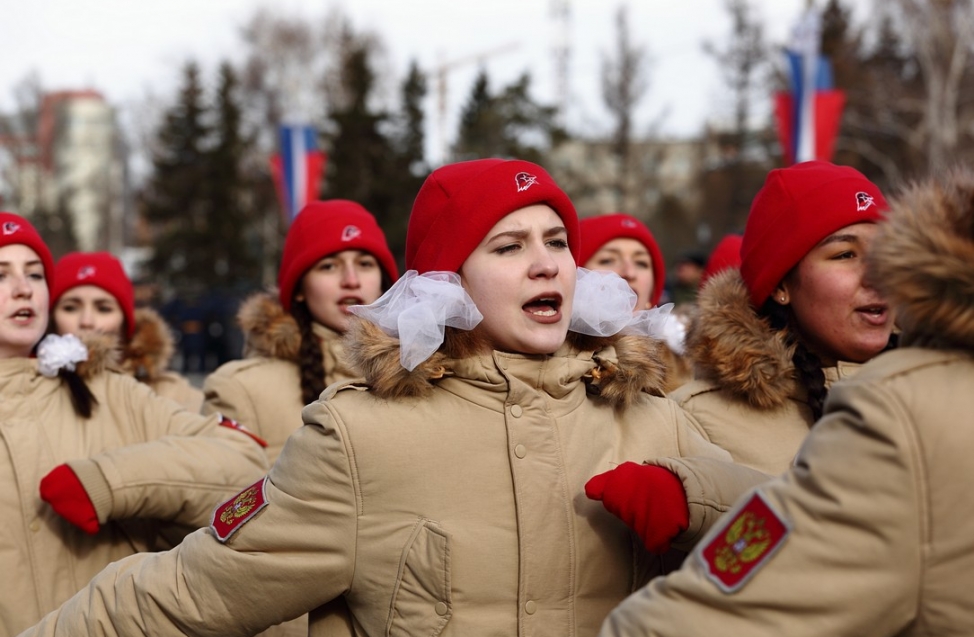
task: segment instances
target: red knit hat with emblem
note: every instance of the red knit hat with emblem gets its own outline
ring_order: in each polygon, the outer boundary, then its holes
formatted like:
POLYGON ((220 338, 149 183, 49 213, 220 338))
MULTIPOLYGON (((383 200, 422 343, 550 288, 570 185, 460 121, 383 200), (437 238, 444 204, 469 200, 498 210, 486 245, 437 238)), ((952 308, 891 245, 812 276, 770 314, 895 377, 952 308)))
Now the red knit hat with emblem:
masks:
POLYGON ((51 290, 55 276, 53 260, 50 250, 33 225, 24 218, 16 214, 8 212, 0 212, 0 247, 19 244, 24 245, 35 251, 40 258, 44 269, 44 274, 49 291, 51 290))
POLYGON ((399 278, 395 260, 387 244, 385 236, 372 214, 359 204, 349 200, 335 199, 308 203, 297 215, 287 233, 278 278, 280 302, 286 311, 290 311, 294 289, 300 279, 316 262, 329 255, 346 250, 361 250, 374 256, 392 283, 399 278))
POLYGON ((889 205, 878 187, 855 169, 822 161, 809 161, 770 171, 763 186, 752 203, 741 246, 741 274, 750 294, 751 303, 759 309, 785 276, 812 248, 829 235, 846 226, 858 223, 879 221, 889 205))
POLYGON ((103 289, 115 298, 124 314, 127 338, 131 338, 135 331, 133 286, 120 261, 108 252, 73 252, 62 257, 55 266, 55 282, 51 289, 51 302, 52 308, 66 292, 73 288, 85 285, 92 285, 103 289))
POLYGON ((713 249, 709 257, 697 287, 702 288, 709 278, 727 269, 740 267, 741 261, 740 251, 743 237, 737 234, 731 234, 723 237, 713 249))
POLYGON ((580 220, 581 246, 578 261, 583 266, 600 248, 610 241, 619 238, 629 238, 640 242, 647 250, 651 258, 654 280, 653 289, 649 300, 652 306, 656 306, 662 294, 665 282, 665 263, 660 249, 650 230, 636 218, 624 213, 617 213, 590 217, 580 220))
POLYGON ((406 242, 406 267, 421 274, 432 271, 456 272, 495 224, 508 214, 525 207, 540 204, 549 205, 562 220, 567 231, 569 248, 576 261, 580 246, 577 214, 571 201, 542 167, 529 161, 491 158, 455 163, 438 168, 429 175, 415 199, 410 216, 406 242))

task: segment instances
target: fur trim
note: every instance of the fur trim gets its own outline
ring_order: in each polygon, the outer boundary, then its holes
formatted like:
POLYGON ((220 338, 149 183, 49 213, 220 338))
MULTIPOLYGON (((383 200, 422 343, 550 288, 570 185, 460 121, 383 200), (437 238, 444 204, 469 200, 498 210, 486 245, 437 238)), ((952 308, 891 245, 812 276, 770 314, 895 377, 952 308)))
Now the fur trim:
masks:
POLYGON ((174 352, 174 339, 167 322, 152 308, 137 308, 134 314, 135 329, 133 336, 124 348, 122 366, 125 372, 144 382, 152 382, 159 378, 168 368, 174 352))
MULTIPOLYGON (((387 335, 371 322, 353 317, 345 337, 345 350, 352 368, 360 372, 376 396, 391 399, 428 396, 438 379, 453 375, 450 365, 451 360, 463 358, 484 351, 484 344, 476 330, 469 332, 456 331, 447 338, 446 345, 410 372, 401 366, 399 340, 387 335)), ((662 396, 665 371, 659 351, 661 344, 653 339, 631 336, 602 339, 569 333, 572 346, 578 351, 597 351, 605 356, 595 355, 596 365, 586 379, 593 393, 603 400, 619 408, 624 408, 633 403, 643 391, 662 396)))
POLYGON ((236 318, 245 336, 247 356, 260 356, 298 362, 301 342, 300 328, 291 314, 285 311, 277 298, 265 292, 260 292, 250 296, 241 305, 236 318))
POLYGON ((911 185, 893 200, 886 218, 873 242, 868 257, 870 276, 895 310, 897 322, 903 332, 900 343, 936 348, 974 350, 974 173, 969 169, 956 169, 944 179, 911 185))
POLYGON ((107 371, 122 371, 120 363, 122 352, 122 346, 117 336, 92 332, 86 332, 78 336, 88 350, 88 359, 78 364, 77 369, 78 376, 87 381, 96 376, 107 371))
POLYGON ((711 278, 697 297, 698 308, 692 317, 687 336, 687 354, 693 361, 697 377, 713 382, 746 400, 756 408, 769 409, 782 405, 795 390, 795 367, 792 359, 795 347, 786 343, 787 332, 771 330, 767 320, 758 315, 750 304, 748 292, 738 269, 728 269, 711 278))

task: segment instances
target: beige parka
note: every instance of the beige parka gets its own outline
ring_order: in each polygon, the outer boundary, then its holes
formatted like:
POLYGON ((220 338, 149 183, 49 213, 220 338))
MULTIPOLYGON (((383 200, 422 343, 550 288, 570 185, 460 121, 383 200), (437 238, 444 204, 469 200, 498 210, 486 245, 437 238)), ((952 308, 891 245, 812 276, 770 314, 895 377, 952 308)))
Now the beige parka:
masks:
MULTIPOLYGON (((301 338, 297 323, 289 313, 285 312, 277 299, 266 293, 256 293, 243 302, 238 313, 238 321, 245 335, 245 359, 225 363, 204 380, 205 401, 201 411, 206 414, 218 412, 241 423, 267 442, 266 452, 271 463, 275 461, 288 437, 301 425, 301 411, 305 404, 300 386, 299 350, 301 338)), ((311 327, 322 349, 325 384, 356 378, 345 357, 340 334, 315 322, 311 327)))
POLYGON ((971 459, 974 438, 974 174, 966 173, 945 184, 913 186, 895 200, 869 251, 870 275, 896 312, 902 333, 899 349, 876 356, 853 377, 832 386, 823 417, 814 425, 790 471, 747 496, 698 546, 680 571, 652 582, 613 612, 601 633, 606 637, 717 635, 758 637, 840 635, 863 637, 960 637, 974 634, 974 512, 970 506, 974 469, 971 459), (728 581, 728 566, 743 569, 728 581))
MULTIPOLYGON (((805 388, 798 383, 792 357, 795 347, 784 342, 784 332, 772 330, 753 308, 739 270, 729 269, 714 276, 699 294, 697 306, 691 320, 687 337, 688 356, 693 362, 695 379, 669 394, 684 409, 692 414, 701 434, 715 444, 729 451, 735 462, 776 476, 787 469, 814 421, 811 410, 807 404, 805 388)), ((840 361, 836 366, 823 367, 826 389, 836 381, 853 375, 862 365, 840 361)))
MULTIPOLYGON (((492 635, 555 636, 594 635, 605 615, 624 597, 680 559, 676 550, 662 557, 650 555, 626 526, 583 492, 587 479, 626 460, 654 455, 699 455, 736 470, 727 453, 701 439, 674 402, 646 392, 658 392, 664 375, 651 340, 625 336, 593 347, 564 346, 552 356, 528 356, 495 352, 448 358, 439 352, 411 373, 400 367, 398 342, 361 320, 353 330, 348 350, 363 371, 368 384, 335 384, 303 411, 305 425, 292 435, 267 479, 216 511, 214 528, 196 532, 170 553, 134 557, 108 568, 86 589, 28 635, 72 635, 103 627, 110 635, 145 630, 154 635, 246 635, 344 596, 357 635, 492 635)), ((706 495, 690 494, 692 518, 718 516, 727 502, 719 490, 706 495)), ((743 489, 732 474, 714 482, 735 495, 743 489)), ((312 610, 310 634, 323 634, 316 613, 312 610)))
POLYGON ((75 415, 68 388, 61 379, 40 375, 35 358, 0 359, 0 483, 0 595, 0 636, 12 636, 33 624, 80 589, 108 563, 153 547, 160 529, 168 523, 198 527, 206 524, 214 505, 264 473, 267 464, 261 449, 248 435, 222 425, 217 417, 206 417, 184 410, 126 374, 110 370, 109 356, 118 352, 115 343, 105 336, 88 336, 89 360, 78 367, 98 402, 89 420, 75 415), (64 520, 39 496, 41 478, 62 463, 68 463, 80 479, 94 504, 102 530, 90 536, 64 520))
POLYGON ((125 371, 150 387, 159 395, 174 400, 191 412, 199 412, 203 402, 203 392, 195 387, 183 376, 169 369, 174 351, 173 337, 170 329, 163 318, 153 309, 144 307, 135 309, 134 316, 135 329, 132 337, 123 349, 122 367, 125 371))

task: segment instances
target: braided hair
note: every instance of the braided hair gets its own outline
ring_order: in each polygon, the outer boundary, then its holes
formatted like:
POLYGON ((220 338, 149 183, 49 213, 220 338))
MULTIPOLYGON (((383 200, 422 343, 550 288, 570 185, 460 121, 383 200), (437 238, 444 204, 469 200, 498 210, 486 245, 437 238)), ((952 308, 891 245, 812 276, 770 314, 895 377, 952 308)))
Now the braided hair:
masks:
POLYGON ((291 309, 291 313, 298 325, 301 339, 298 356, 298 363, 303 404, 309 404, 317 399, 325 388, 325 373, 322 350, 319 343, 312 330, 313 318, 305 302, 293 301, 291 309))
POLYGON ((772 330, 785 332, 787 345, 795 345, 795 350, 792 358, 797 376, 796 381, 806 389, 807 395, 806 402, 812 414, 813 420, 817 421, 822 415, 827 392, 825 375, 822 369, 822 361, 815 353, 811 351, 795 329, 791 311, 786 307, 769 298, 761 309, 761 314, 767 317, 772 330))

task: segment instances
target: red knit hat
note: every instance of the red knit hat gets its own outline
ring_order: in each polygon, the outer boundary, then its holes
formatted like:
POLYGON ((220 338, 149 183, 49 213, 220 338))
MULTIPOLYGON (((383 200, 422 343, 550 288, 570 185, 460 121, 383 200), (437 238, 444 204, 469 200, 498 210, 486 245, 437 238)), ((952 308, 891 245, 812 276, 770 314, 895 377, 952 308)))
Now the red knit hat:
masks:
POLYGON ((126 274, 120 261, 108 252, 74 252, 61 257, 55 267, 55 283, 51 288, 51 306, 54 306, 64 293, 73 288, 85 285, 92 285, 103 289, 115 298, 124 314, 127 338, 131 338, 135 331, 134 308, 134 293, 132 283, 126 274))
POLYGON ((285 311, 290 311, 294 288, 302 276, 319 260, 331 254, 346 250, 362 250, 374 256, 392 283, 399 278, 395 260, 386 242, 385 235, 372 214, 359 204, 348 200, 334 199, 325 201, 315 201, 308 204, 299 212, 288 231, 284 246, 278 279, 280 301, 285 311))
POLYGON ((665 281, 665 263, 658 244, 649 229, 635 217, 621 213, 590 217, 580 220, 581 246, 578 262, 583 265, 603 246, 610 241, 619 238, 628 238, 636 240, 645 246, 651 257, 654 279, 654 286, 649 300, 652 306, 656 306, 662 294, 665 281))
POLYGON ((570 250, 577 260, 579 252, 579 233, 577 215, 572 202, 542 167, 528 161, 491 158, 455 163, 438 168, 429 175, 415 199, 410 216, 406 242, 406 268, 420 272, 441 271, 457 272, 467 258, 496 223, 510 213, 530 205, 547 204, 557 213, 565 225, 570 250))
POLYGON ((741 261, 741 247, 743 236, 736 234, 730 234, 723 237, 714 248, 709 257, 697 287, 702 288, 709 278, 727 269, 740 267, 741 261))
POLYGON ((55 276, 53 260, 50 250, 33 225, 21 216, 8 212, 0 212, 0 247, 18 244, 24 245, 34 250, 40 258, 44 269, 44 274, 49 291, 52 289, 55 276))
POLYGON ((858 223, 880 221, 888 205, 879 188, 855 169, 822 161, 809 161, 770 171, 763 186, 752 203, 741 246, 741 273, 755 307, 760 308, 787 273, 813 248, 828 235, 846 226, 858 223))

